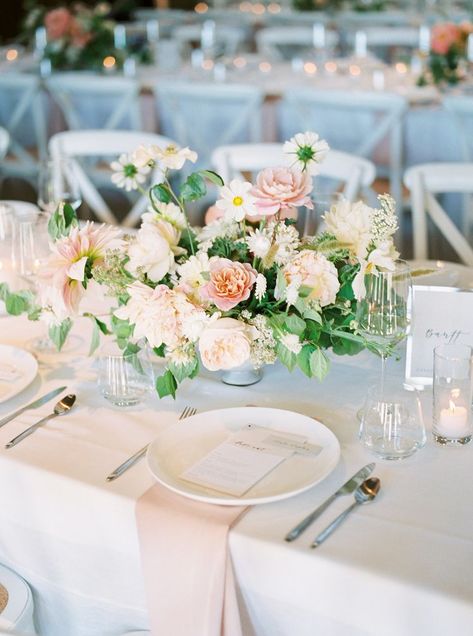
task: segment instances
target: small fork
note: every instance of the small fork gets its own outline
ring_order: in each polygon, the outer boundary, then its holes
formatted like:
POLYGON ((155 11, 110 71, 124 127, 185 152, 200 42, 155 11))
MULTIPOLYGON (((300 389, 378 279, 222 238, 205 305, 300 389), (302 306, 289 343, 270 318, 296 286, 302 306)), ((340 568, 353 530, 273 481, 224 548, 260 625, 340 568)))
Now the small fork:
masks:
MULTIPOLYGON (((121 464, 112 472, 107 476, 106 481, 112 481, 116 479, 120 476, 127 470, 139 461, 146 454, 149 444, 147 444, 133 455, 126 460, 121 464)), ((183 410, 178 419, 181 420, 194 415, 197 413, 197 409, 192 407, 186 406, 183 410)))

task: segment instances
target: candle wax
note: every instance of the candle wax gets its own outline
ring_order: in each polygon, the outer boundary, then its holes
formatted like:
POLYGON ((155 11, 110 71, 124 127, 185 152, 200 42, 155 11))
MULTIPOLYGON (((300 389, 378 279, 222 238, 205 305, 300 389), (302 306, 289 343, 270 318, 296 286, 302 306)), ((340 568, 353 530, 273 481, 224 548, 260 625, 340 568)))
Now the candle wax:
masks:
POLYGON ((455 406, 455 408, 447 408, 441 409, 440 414, 439 421, 435 428, 436 433, 448 438, 460 438, 465 437, 471 434, 471 428, 468 419, 468 413, 466 408, 461 406, 455 406))

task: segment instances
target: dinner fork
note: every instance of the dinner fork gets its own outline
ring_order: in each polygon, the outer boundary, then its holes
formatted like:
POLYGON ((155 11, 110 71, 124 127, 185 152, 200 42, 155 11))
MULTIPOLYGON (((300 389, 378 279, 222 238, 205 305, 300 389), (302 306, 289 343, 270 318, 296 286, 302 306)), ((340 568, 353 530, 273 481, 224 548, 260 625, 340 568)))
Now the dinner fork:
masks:
MULTIPOLYGON (((113 471, 107 476, 106 481, 112 481, 119 477, 127 470, 139 461, 145 455, 150 444, 148 443, 142 448, 120 465, 113 471)), ((181 420, 194 415, 197 413, 197 409, 192 407, 186 406, 183 410, 178 419, 181 420)))

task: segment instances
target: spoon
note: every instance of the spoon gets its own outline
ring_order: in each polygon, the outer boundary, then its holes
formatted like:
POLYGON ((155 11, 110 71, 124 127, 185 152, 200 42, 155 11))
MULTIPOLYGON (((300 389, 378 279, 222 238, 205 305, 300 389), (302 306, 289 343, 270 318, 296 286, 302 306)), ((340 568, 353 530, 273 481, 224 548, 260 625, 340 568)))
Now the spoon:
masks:
POLYGON ((6 444, 5 448, 10 448, 14 446, 31 434, 38 428, 44 424, 47 421, 55 417, 63 415, 69 412, 73 405, 76 399, 76 395, 72 394, 68 394, 55 404, 53 412, 29 427, 6 444))
POLYGON ((362 482, 362 483, 354 493, 355 501, 318 535, 317 535, 310 547, 315 548, 325 541, 325 540, 344 520, 353 509, 359 505, 370 503, 376 496, 381 488, 381 483, 378 477, 371 477, 362 482))

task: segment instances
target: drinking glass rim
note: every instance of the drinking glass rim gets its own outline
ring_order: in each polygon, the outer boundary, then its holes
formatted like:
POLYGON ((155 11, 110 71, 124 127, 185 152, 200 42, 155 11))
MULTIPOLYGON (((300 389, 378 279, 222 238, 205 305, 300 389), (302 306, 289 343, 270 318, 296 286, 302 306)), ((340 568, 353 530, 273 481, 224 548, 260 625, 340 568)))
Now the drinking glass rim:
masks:
POLYGON ((434 347, 434 360, 435 356, 444 360, 466 361, 469 360, 471 361, 473 357, 473 346, 469 345, 458 343, 460 344, 440 344, 434 347), (463 348, 465 351, 469 349, 469 356, 453 355, 446 355, 442 354, 439 350, 444 347, 446 348, 450 347, 455 348, 453 347, 463 348))

